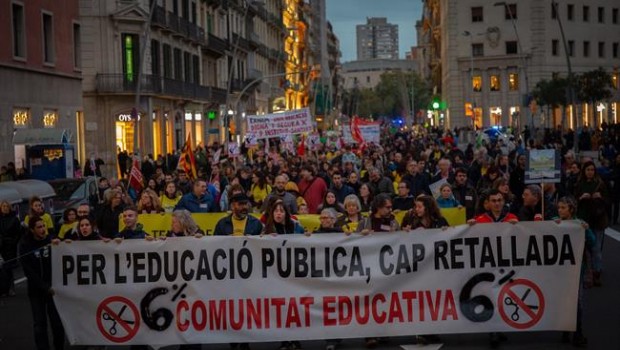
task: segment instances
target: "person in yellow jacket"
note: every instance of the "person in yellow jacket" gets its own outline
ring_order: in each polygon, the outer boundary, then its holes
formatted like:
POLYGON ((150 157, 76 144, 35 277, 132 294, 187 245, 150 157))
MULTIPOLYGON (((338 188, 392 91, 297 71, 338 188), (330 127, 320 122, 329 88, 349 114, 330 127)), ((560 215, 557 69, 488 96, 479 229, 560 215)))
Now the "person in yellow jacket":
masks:
POLYGON ((259 172, 253 174, 252 179, 252 183, 250 191, 249 196, 255 208, 261 208, 265 200, 272 190, 271 186, 267 184, 265 175, 259 172))
POLYGON ((160 197, 161 207, 166 213, 172 213, 175 207, 182 197, 182 192, 178 191, 175 182, 170 181, 166 183, 163 193, 160 197))
POLYGON ((63 240, 68 233, 76 227, 77 223, 77 210, 74 208, 67 208, 63 213, 63 223, 60 228, 57 237, 58 239, 63 240))
POLYGON ((41 198, 37 196, 32 196, 29 201, 29 214, 27 214, 24 220, 24 224, 27 226, 31 217, 39 217, 45 222, 46 228, 47 233, 52 235, 56 232, 53 220, 50 214, 45 212, 44 204, 41 198))

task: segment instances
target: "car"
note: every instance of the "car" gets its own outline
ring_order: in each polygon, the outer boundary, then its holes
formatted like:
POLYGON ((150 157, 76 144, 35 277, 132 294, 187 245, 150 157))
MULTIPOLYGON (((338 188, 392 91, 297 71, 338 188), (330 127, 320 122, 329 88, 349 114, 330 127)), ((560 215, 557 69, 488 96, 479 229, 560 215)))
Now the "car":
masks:
POLYGON ((65 210, 69 208, 77 208, 80 204, 87 203, 92 207, 93 201, 97 196, 98 194, 97 182, 95 177, 87 177, 83 178, 63 179, 51 180, 47 182, 54 188, 56 195, 53 200, 54 211, 53 216, 55 223, 62 223, 62 216, 65 210))

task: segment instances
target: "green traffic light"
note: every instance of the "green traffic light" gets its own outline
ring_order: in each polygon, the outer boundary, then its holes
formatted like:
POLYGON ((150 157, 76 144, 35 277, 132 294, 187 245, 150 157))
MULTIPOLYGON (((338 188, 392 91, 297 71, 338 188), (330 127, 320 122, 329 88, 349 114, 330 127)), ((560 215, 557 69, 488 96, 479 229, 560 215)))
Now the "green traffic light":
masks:
POLYGON ((439 102, 433 102, 432 105, 433 109, 439 109, 440 105, 439 102))

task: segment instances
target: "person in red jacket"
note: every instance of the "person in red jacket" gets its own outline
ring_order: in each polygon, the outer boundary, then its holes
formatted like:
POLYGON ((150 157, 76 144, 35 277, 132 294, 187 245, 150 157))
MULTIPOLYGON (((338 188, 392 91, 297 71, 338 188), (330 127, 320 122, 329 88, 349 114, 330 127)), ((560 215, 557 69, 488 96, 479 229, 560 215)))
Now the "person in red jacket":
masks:
POLYGON ((509 212, 504 209, 504 197, 500 191, 496 189, 489 191, 489 197, 490 209, 482 214, 467 222, 471 225, 477 223, 486 223, 503 222, 516 223, 519 221, 516 215, 509 212))
MULTIPOLYGON (((504 196, 498 189, 494 189, 489 192, 488 197, 490 208, 491 209, 474 218, 467 221, 468 224, 473 225, 477 223, 490 223, 507 222, 515 224, 519 221, 517 216, 504 209, 504 196)), ((489 339, 491 348, 497 348, 500 342, 508 340, 503 333, 494 332, 489 334, 490 338, 489 339)))
POLYGON ((301 169, 301 179, 297 185, 301 195, 307 203, 310 214, 318 214, 318 206, 322 203, 327 191, 327 185, 323 179, 315 175, 315 169, 309 165, 301 169))

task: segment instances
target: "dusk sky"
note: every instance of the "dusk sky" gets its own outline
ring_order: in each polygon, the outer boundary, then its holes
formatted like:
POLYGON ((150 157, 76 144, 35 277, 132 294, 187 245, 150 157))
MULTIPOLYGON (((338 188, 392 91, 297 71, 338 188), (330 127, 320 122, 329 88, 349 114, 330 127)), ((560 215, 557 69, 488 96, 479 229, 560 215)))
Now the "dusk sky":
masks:
POLYGON ((345 62, 357 59, 356 44, 356 25, 366 23, 366 17, 387 17, 388 23, 397 24, 399 31, 399 57, 404 58, 405 52, 410 51, 411 46, 415 46, 415 25, 416 21, 421 19, 422 4, 422 0, 326 0, 327 19, 332 23, 334 30, 340 41, 340 48, 342 52, 341 62, 345 62))

